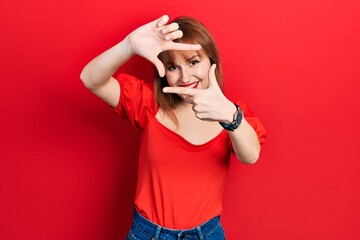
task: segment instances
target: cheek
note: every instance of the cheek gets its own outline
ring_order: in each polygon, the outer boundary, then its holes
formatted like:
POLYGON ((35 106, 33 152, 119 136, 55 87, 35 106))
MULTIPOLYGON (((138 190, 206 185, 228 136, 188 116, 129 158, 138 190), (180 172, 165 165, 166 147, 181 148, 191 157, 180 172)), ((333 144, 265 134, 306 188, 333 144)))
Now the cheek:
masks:
POLYGON ((198 70, 197 68, 198 74, 198 75, 205 79, 206 78, 208 78, 209 71, 211 66, 210 61, 209 59, 208 61, 204 61, 201 66, 199 66, 198 70))
POLYGON ((209 79, 209 71, 210 67, 206 67, 199 69, 198 73, 198 77, 202 79, 203 80, 202 84, 207 88, 208 87, 209 79))
POLYGON ((209 69, 205 68, 202 68, 199 72, 198 74, 200 74, 198 75, 205 79, 209 78, 208 77, 209 69))
POLYGON ((172 87, 176 85, 177 79, 176 81, 176 76, 173 74, 166 73, 166 77, 168 84, 168 85, 172 87))

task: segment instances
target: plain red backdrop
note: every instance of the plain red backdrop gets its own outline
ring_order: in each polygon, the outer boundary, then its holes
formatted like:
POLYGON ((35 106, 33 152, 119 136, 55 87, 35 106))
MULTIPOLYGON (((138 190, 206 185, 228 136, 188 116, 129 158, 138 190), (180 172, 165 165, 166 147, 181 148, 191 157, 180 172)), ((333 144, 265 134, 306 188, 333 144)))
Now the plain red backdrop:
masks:
MULTIPOLYGON (((222 220, 228 239, 293 240, 325 239, 329 240, 360 239, 360 153, 359 149, 360 123, 360 7, 358 0, 304 0, 178 1, 115 1, 107 0, 72 1, 25 0, 1 2, 0 7, 0 115, 0 239, 9 240, 86 240, 123 239, 130 224, 135 190, 138 135, 127 122, 115 115, 109 107, 87 91, 78 78, 84 65, 98 54, 120 41, 133 29, 166 13, 173 17, 180 15, 190 15, 203 21, 212 32, 219 45, 225 74, 225 88, 229 99, 244 98, 262 120, 268 131, 268 140, 263 147, 260 160, 254 165, 244 165, 233 159, 224 200, 224 211, 222 220)), ((152 80, 152 65, 137 57, 122 69, 148 81, 152 80)))

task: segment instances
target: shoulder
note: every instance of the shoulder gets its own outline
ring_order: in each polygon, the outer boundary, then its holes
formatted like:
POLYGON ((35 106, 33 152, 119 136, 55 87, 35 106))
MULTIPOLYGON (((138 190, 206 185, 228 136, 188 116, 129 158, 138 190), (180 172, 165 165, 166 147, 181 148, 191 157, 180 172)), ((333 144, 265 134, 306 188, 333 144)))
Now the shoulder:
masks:
POLYGON ((255 131, 258 136, 260 143, 261 143, 265 142, 266 138, 266 132, 265 128, 263 124, 260 120, 254 113, 247 103, 243 100, 239 100, 235 102, 240 108, 243 112, 244 116, 247 121, 252 127, 255 131))
POLYGON ((115 76, 115 79, 119 82, 121 89, 119 104, 114 108, 115 112, 128 119, 135 127, 139 129, 143 129, 147 124, 149 119, 155 115, 157 107, 153 89, 153 84, 147 83, 140 79, 128 74, 120 73, 115 76))
POLYGON ((137 94, 140 92, 144 92, 144 91, 149 94, 154 94, 153 88, 154 84, 152 83, 148 83, 143 80, 131 75, 124 73, 119 73, 114 76, 114 78, 119 82, 121 89, 121 91, 125 93, 125 94, 129 94, 134 93, 132 94, 137 94))

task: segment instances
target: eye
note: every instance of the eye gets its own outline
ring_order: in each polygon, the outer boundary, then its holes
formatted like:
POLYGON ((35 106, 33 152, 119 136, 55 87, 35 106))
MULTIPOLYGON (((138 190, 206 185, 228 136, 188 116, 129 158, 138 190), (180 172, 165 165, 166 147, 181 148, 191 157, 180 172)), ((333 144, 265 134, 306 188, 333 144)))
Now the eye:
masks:
POLYGON ((174 71, 178 69, 178 66, 177 66, 174 65, 170 66, 166 69, 171 72, 172 71, 174 71))
POLYGON ((201 61, 195 60, 194 60, 190 62, 190 65, 196 65, 201 61))

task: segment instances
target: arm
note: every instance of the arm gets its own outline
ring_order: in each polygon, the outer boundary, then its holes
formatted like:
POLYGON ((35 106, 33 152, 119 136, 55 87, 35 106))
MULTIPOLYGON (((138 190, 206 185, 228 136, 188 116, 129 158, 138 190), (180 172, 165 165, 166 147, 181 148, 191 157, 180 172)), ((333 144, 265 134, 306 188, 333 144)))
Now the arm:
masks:
MULTIPOLYGON (((216 66, 214 63, 209 70, 209 87, 206 89, 196 89, 176 87, 166 87, 162 90, 166 93, 174 93, 183 95, 183 99, 188 103, 193 104, 192 108, 198 118, 202 120, 223 122, 230 124, 233 120, 234 114, 237 110, 234 104, 224 96, 216 80, 215 71, 216 66)), ((244 163, 252 164, 256 162, 259 156, 260 150, 260 143, 255 131, 249 123, 244 118, 238 128, 233 131, 228 131, 229 136, 230 136, 235 154, 238 159, 244 163)))
POLYGON ((115 80, 112 76, 120 66, 124 64, 128 60, 136 53, 130 48, 128 38, 125 39, 113 47, 101 54, 95 58, 85 66, 81 73, 80 78, 86 87, 96 95, 102 99, 110 105, 110 106, 115 107, 118 103, 120 95, 120 86, 116 79, 115 80))
MULTIPOLYGON (((253 164, 258 160, 261 148, 259 140, 255 131, 249 123, 248 123, 244 117, 241 123, 238 128, 233 131, 227 131, 231 139, 233 148, 236 156, 241 162, 249 164, 253 164)), ((227 116, 233 116, 233 113, 229 112, 227 116)), ((231 120, 232 123, 232 117, 231 120)))
POLYGON ((179 26, 175 23, 167 24, 169 17, 165 15, 158 19, 142 26, 132 32, 123 40, 119 43, 95 58, 86 65, 81 73, 80 78, 86 87, 110 105, 114 107, 118 104, 120 93, 120 87, 118 82, 112 76, 117 70, 120 67, 133 56, 137 54, 145 58, 154 64, 158 70, 160 76, 164 76, 165 72, 164 66, 158 58, 158 54, 163 51, 172 49, 175 50, 199 50, 201 47, 197 45, 184 44, 172 42, 174 40, 182 37, 182 32, 178 30, 179 26))

